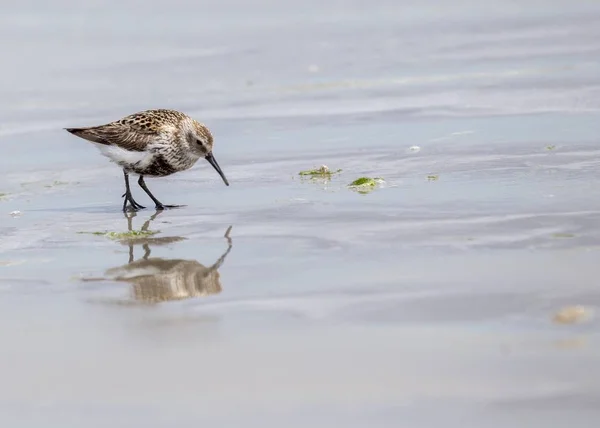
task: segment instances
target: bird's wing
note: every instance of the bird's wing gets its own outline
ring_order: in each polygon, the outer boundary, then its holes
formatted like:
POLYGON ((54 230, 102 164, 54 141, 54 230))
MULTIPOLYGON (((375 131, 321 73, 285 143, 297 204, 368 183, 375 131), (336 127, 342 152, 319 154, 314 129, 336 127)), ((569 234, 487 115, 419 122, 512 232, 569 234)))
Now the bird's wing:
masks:
POLYGON ((100 126, 84 128, 66 128, 71 133, 87 140, 106 145, 115 145, 127 150, 134 151, 144 151, 150 143, 162 134, 166 132, 175 132, 177 126, 180 120, 184 117, 182 113, 158 110, 150 110, 133 114, 116 121, 100 126))
POLYGON ((84 128, 70 128, 66 129, 73 134, 87 140, 97 143, 107 145, 114 145, 130 151, 143 151, 147 148, 148 144, 155 140, 159 136, 160 131, 141 128, 137 126, 125 125, 115 122, 101 126, 84 128))

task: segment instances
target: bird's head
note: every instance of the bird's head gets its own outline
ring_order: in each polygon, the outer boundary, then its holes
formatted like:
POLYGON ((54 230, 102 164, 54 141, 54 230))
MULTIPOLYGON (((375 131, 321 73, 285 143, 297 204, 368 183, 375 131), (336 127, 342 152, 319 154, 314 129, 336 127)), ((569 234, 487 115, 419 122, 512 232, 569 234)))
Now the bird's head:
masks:
POLYGON ((205 125, 198 122, 195 120, 191 119, 184 125, 185 133, 185 139, 190 150, 198 157, 204 157, 220 175, 226 185, 229 186, 229 183, 213 155, 213 137, 209 129, 205 125))

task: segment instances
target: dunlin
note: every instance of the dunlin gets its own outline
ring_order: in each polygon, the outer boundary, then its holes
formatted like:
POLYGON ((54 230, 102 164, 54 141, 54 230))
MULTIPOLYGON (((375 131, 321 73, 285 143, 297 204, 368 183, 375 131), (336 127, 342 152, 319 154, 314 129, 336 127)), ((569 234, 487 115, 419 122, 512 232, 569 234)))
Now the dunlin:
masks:
POLYGON ((213 154, 213 136, 206 126, 178 111, 161 109, 138 112, 104 125, 82 128, 65 128, 68 132, 94 143, 103 155, 120 166, 123 170, 126 190, 124 196, 123 211, 127 211, 127 203, 134 210, 145 208, 134 200, 129 185, 129 174, 139 174, 138 184, 154 202, 157 210, 178 207, 178 205, 164 205, 150 192, 145 183, 143 176, 162 177, 191 168, 200 157, 204 157, 217 171, 227 186, 228 182, 213 154))

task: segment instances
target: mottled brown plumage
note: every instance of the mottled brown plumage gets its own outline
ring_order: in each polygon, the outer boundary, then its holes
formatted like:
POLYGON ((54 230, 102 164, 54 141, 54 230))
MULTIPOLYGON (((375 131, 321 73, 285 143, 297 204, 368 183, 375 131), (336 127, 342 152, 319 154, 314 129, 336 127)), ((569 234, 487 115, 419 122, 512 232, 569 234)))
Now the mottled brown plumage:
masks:
POLYGON ((158 210, 168 207, 159 202, 148 190, 143 179, 144 175, 162 177, 191 168, 200 157, 204 157, 217 171, 228 186, 229 184, 213 155, 213 137, 210 131, 205 125, 178 111, 163 109, 156 109, 135 113, 104 125, 81 128, 65 128, 68 132, 94 143, 103 154, 123 169, 126 186, 125 201, 122 209, 126 210, 128 201, 133 209, 144 208, 134 200, 129 189, 128 174, 132 173, 140 175, 138 183, 155 203, 158 210))

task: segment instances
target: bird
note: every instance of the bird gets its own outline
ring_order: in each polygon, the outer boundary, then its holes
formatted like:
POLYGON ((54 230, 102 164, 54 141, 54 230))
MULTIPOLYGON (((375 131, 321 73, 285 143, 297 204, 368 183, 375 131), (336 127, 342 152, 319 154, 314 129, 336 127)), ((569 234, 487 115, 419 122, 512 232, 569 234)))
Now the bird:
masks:
POLYGON ((214 168, 224 181, 225 185, 230 185, 213 154, 213 136, 207 126, 179 111, 167 109, 151 109, 131 114, 109 123, 97 126, 73 128, 63 128, 68 132, 76 136, 94 143, 101 153, 123 169, 125 188, 123 207, 125 213, 130 208, 134 211, 146 208, 134 200, 129 183, 129 174, 139 175, 138 184, 153 201, 157 210, 181 207, 181 205, 164 205, 149 190, 144 180, 144 176, 155 177, 164 177, 191 168, 202 156, 214 168))

